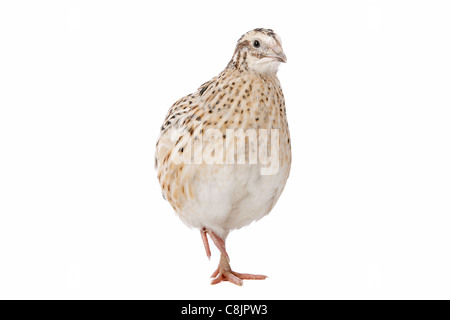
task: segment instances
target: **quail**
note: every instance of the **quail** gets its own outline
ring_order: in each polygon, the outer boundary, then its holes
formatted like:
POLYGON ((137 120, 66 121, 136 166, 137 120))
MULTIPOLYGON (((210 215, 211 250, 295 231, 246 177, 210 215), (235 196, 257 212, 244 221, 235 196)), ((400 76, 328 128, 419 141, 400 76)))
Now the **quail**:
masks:
POLYGON ((178 216, 187 226, 199 229, 207 257, 211 256, 208 236, 220 252, 220 261, 217 269, 212 275, 212 284, 228 281, 241 286, 244 280, 266 279, 266 276, 241 273, 232 270, 225 242, 230 231, 240 228, 260 219, 270 212, 282 193, 289 175, 291 163, 291 149, 284 97, 277 74, 279 64, 288 61, 283 51, 280 37, 270 29, 257 28, 246 33, 238 40, 232 59, 221 73, 199 87, 197 91, 182 98, 173 104, 164 120, 156 146, 155 165, 163 196, 170 204, 178 216))

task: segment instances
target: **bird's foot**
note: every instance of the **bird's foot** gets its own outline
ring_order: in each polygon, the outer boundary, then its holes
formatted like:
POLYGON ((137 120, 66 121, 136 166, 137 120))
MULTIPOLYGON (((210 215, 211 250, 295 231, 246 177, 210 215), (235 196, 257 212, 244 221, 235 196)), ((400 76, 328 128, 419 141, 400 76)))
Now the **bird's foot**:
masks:
POLYGON ((243 280, 263 280, 268 277, 264 275, 256 275, 236 272, 232 271, 227 258, 222 255, 218 267, 211 277, 214 278, 211 282, 211 284, 217 284, 223 281, 228 281, 239 286, 243 286, 243 280))

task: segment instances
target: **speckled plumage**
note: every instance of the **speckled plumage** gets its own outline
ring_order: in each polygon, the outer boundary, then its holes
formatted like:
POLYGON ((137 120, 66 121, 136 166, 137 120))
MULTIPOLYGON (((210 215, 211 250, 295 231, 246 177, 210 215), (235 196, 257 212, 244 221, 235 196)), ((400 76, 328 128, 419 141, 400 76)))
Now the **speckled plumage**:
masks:
MULTIPOLYGON (((161 128, 161 133, 157 143, 155 163, 164 198, 170 203, 181 220, 189 226, 203 230, 202 236, 207 245, 206 232, 212 237, 222 254, 221 262, 218 269, 215 273, 213 283, 228 280, 236 284, 242 284, 242 279, 263 279, 260 277, 232 272, 228 264, 228 256, 225 250, 225 239, 231 230, 240 228, 263 217, 270 212, 281 194, 289 174, 291 161, 290 140, 284 98, 280 84, 276 74, 279 63, 286 61, 281 45, 280 39, 271 29, 255 29, 243 35, 238 41, 233 57, 225 69, 216 77, 205 83, 195 92, 180 99, 171 107, 161 128), (259 133, 261 129, 276 129, 279 134, 279 143, 278 170, 272 174, 261 175, 261 168, 266 165, 259 163, 232 164, 226 163, 207 163, 193 159, 197 151, 195 147, 196 143, 201 143, 204 151, 213 144, 212 140, 205 139, 204 134, 212 128, 219 132, 226 148, 227 143, 234 143, 235 138, 226 139, 231 129, 255 130, 259 144, 262 140, 259 133), (190 159, 190 161, 175 161, 175 159, 190 159), (214 236, 223 241, 223 247, 214 236)), ((235 158, 241 152, 247 161, 250 151, 254 146, 247 145, 235 151, 235 158)))

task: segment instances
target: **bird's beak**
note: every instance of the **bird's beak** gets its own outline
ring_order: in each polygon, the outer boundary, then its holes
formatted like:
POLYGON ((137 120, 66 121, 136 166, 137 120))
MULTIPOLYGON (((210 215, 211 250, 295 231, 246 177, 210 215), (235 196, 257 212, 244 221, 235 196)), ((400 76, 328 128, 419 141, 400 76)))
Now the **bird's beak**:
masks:
POLYGON ((282 47, 276 47, 278 48, 274 48, 273 52, 274 53, 266 56, 265 57, 269 58, 285 63, 287 62, 287 58, 282 49, 280 48, 282 47))
POLYGON ((287 58, 283 51, 280 52, 280 53, 276 55, 276 59, 281 62, 285 63, 287 62, 287 58))

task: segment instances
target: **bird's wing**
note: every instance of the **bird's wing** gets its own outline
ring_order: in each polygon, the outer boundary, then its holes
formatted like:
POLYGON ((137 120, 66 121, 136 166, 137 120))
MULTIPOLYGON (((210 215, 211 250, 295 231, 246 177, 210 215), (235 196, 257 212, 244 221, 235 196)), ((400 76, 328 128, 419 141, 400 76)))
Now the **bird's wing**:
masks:
POLYGON ((207 91, 211 84, 213 84, 217 79, 217 77, 214 77, 214 78, 209 81, 208 81, 201 85, 198 89, 199 96, 201 96, 207 91))
POLYGON ((184 97, 179 100, 170 108, 168 113, 161 128, 160 135, 157 142, 156 146, 155 161, 155 167, 158 171, 162 162, 167 160, 178 141, 174 139, 174 135, 176 130, 182 128, 181 124, 186 118, 191 108, 187 99, 192 95, 187 95, 189 96, 184 97))

